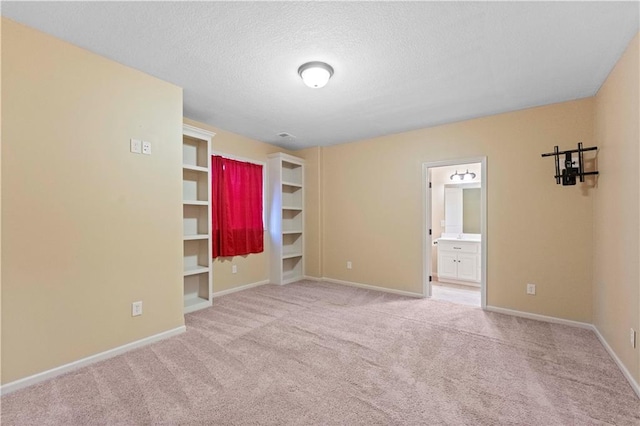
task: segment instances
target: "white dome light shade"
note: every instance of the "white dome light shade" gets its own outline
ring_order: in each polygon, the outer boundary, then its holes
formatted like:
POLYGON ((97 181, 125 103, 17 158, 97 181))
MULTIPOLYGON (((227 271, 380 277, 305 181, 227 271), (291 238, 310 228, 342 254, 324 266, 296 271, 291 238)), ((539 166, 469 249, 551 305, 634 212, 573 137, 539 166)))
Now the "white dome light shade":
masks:
POLYGON ((333 68, 328 64, 321 62, 308 62, 299 67, 298 72, 306 86, 313 88, 321 88, 326 85, 333 74, 333 68))

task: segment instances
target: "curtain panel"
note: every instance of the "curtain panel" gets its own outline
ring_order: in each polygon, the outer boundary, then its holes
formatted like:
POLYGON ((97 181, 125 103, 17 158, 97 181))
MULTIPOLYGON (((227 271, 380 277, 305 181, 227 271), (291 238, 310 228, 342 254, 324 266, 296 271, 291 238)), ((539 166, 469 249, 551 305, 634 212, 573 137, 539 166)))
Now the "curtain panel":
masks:
POLYGON ((212 225, 212 258, 264 252, 263 203, 263 166, 256 164, 234 160, 214 155, 211 159, 212 225))

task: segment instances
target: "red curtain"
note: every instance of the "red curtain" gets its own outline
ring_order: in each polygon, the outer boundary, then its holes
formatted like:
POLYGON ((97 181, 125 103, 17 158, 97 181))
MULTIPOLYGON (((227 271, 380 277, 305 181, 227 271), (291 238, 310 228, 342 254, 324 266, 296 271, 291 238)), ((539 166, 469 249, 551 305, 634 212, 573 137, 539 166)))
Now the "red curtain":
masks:
POLYGON ((212 214, 212 257, 244 255, 263 252, 264 248, 263 211, 263 174, 261 165, 233 160, 219 156, 212 156, 211 162, 212 214))

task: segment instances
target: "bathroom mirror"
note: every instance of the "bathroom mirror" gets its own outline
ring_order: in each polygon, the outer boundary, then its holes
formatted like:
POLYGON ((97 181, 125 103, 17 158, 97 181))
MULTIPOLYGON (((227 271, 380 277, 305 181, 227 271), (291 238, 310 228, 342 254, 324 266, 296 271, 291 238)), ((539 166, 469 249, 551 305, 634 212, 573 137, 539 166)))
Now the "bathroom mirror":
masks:
POLYGON ((447 184, 444 189, 445 209, 445 233, 462 234, 480 234, 481 212, 481 185, 478 181, 473 183, 447 184))

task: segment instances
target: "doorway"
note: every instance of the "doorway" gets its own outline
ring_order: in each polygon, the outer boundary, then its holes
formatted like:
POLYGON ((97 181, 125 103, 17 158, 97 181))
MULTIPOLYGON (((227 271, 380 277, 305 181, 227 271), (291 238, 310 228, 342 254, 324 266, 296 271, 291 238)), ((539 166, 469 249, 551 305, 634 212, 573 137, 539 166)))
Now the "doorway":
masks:
POLYGON ((477 158, 457 159, 423 164, 423 193, 424 203, 423 222, 424 226, 423 273, 424 277, 423 294, 426 297, 485 308, 486 304, 487 239, 486 224, 487 185, 486 156, 477 158))

